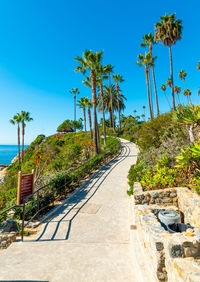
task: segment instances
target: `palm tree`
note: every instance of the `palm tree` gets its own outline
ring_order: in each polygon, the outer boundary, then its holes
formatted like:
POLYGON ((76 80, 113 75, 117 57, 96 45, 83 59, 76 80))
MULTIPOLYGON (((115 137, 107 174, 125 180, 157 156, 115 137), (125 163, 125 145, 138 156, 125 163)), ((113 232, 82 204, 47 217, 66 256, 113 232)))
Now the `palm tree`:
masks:
POLYGON ((22 131, 22 161, 23 163, 24 153, 24 144, 25 130, 26 122, 29 122, 33 120, 34 119, 30 117, 30 113, 25 111, 21 111, 21 115, 22 131))
POLYGON ((148 75, 149 71, 149 66, 151 66, 152 61, 152 57, 150 53, 149 51, 149 53, 145 53, 145 56, 144 56, 141 54, 138 55, 138 59, 137 63, 141 68, 141 66, 145 66, 146 81, 147 87, 147 91, 149 107, 150 117, 152 120, 153 118, 152 105, 151 100, 149 86, 149 79, 148 75))
POLYGON ((177 94, 178 100, 178 104, 181 104, 179 95, 181 91, 181 88, 179 86, 175 86, 174 88, 174 92, 177 94))
POLYGON ((166 14, 165 16, 161 17, 160 18, 160 22, 155 23, 155 33, 154 38, 157 43, 160 39, 161 40, 164 46, 168 46, 169 47, 170 65, 171 72, 171 76, 172 88, 171 86, 172 92, 172 98, 173 110, 175 110, 175 104, 174 91, 173 72, 172 53, 171 47, 176 43, 176 41, 181 39, 182 31, 182 21, 180 20, 176 20, 176 15, 174 14, 170 15, 166 14))
POLYGON ((134 113, 134 117, 136 117, 136 114, 137 110, 134 110, 133 113, 134 113))
POLYGON ((92 139, 93 138, 92 129, 91 115, 90 108, 92 107, 92 103, 91 99, 87 98, 86 99, 85 103, 88 109, 88 118, 90 130, 90 138, 92 139))
POLYGON ((120 114, 119 99, 119 82, 123 82, 124 81, 123 76, 122 76, 118 74, 117 75, 113 75, 113 80, 115 81, 116 85, 115 85, 117 96, 118 113, 119 123, 119 129, 121 132, 121 123, 120 114))
POLYGON ((187 89, 185 79, 187 75, 187 73, 183 70, 182 69, 179 73, 179 78, 184 81, 185 87, 185 89, 187 89))
POLYGON ((187 96, 188 103, 192 103, 191 100, 191 96, 190 98, 191 94, 191 91, 187 88, 183 91, 183 95, 186 96, 187 96))
POLYGON ((166 91, 166 85, 164 84, 162 84, 161 89, 163 91, 169 106, 169 107, 171 111, 171 106, 165 91, 166 91))
POLYGON ((106 146, 106 134, 105 117, 105 112, 104 107, 105 109, 104 102, 104 96, 103 81, 109 77, 106 74, 108 73, 108 69, 102 65, 100 65, 98 72, 98 83, 100 87, 100 94, 102 102, 102 107, 103 123, 104 140, 104 146, 106 146))
POLYGON ((78 94, 80 94, 80 92, 78 90, 78 88, 72 88, 71 92, 70 90, 69 92, 74 95, 74 121, 76 121, 76 98, 78 94))
POLYGON ((82 57, 75 57, 75 59, 78 63, 78 65, 75 69, 75 71, 79 71, 85 75, 87 71, 89 71, 91 80, 92 92, 93 115, 93 128, 94 132, 93 137, 95 148, 95 153, 97 154, 99 153, 98 142, 98 126, 97 122, 96 105, 96 78, 98 69, 102 59, 103 52, 93 52, 90 50, 85 50, 83 53, 82 57))
MULTIPOLYGON (((112 120, 111 105, 110 88, 110 87, 104 85, 104 103, 105 111, 110 113, 110 124, 112 120)), ((111 84, 112 101, 113 105, 113 111, 119 110, 118 109, 117 94, 116 92, 115 85, 111 84)), ((126 98, 119 90, 119 104, 120 112, 125 109, 124 99, 125 101, 126 99, 126 98)), ((101 97, 99 94, 98 99, 98 111, 101 112, 102 112, 103 106, 101 97)))
POLYGON ((78 102, 77 106, 79 106, 79 108, 83 109, 84 123, 84 129, 86 133, 86 112, 85 112, 87 104, 87 98, 86 97, 82 97, 78 102))
MULTIPOLYGON (((153 37, 152 33, 148 33, 150 34, 147 34, 142 37, 143 41, 140 45, 142 46, 140 47, 146 47, 148 46, 152 57, 152 45, 156 44, 155 43, 154 36, 153 37)), ((154 85, 154 89, 156 102, 157 110, 157 115, 159 115, 159 107, 157 91, 155 77, 154 68, 154 64, 151 65, 152 71, 153 81, 154 85)))
POLYGON ((18 144, 18 157, 19 167, 19 171, 21 168, 21 163, 20 148, 20 126, 21 120, 22 122, 21 116, 18 112, 17 114, 13 116, 13 119, 10 119, 10 123, 14 125, 17 124, 17 128, 18 144))
POLYGON ((109 64, 105 66, 105 71, 107 72, 109 81, 110 98, 111 102, 111 122, 110 126, 112 127, 114 132, 115 132, 115 125, 114 116, 113 103, 112 98, 111 83, 111 73, 113 72, 114 66, 113 66, 109 64))

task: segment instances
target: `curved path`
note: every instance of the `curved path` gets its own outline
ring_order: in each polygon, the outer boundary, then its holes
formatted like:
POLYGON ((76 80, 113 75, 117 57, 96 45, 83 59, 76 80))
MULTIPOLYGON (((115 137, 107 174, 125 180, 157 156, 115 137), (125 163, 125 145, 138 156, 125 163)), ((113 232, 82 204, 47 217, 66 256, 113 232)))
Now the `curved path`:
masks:
POLYGON ((82 184, 80 192, 75 195, 70 202, 61 206, 47 221, 40 226, 40 230, 37 236, 27 239, 23 242, 16 242, 10 246, 7 250, 0 251, 0 281, 51 281, 49 282, 82 281, 92 282, 101 281, 139 281, 136 261, 131 252, 130 243, 130 199, 126 194, 127 186, 127 177, 128 171, 131 165, 136 162, 137 156, 137 147, 132 143, 121 139, 122 150, 120 155, 97 171, 87 180, 82 184))

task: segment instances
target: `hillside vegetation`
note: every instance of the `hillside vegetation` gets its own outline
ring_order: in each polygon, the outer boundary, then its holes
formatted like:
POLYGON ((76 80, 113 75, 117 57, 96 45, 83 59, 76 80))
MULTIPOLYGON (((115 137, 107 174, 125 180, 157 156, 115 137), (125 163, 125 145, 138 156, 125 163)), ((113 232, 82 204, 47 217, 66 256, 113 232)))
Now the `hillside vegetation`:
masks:
POLYGON ((133 184, 137 181, 141 182, 144 190, 157 189, 176 186, 186 186, 196 190, 199 194, 200 188, 200 141, 199 136, 200 128, 199 124, 200 118, 200 111, 199 106, 187 106, 176 109, 176 111, 160 115, 150 121, 143 123, 137 132, 138 137, 134 140, 139 147, 140 151, 136 165, 132 166, 129 172, 129 177, 130 190, 128 194, 133 193, 133 184), (189 116, 180 118, 180 111, 184 112, 189 110, 198 113, 199 117, 193 124, 189 116), (191 143, 191 126, 193 126, 193 135, 194 141, 191 143))
MULTIPOLYGON (((91 160, 87 165, 87 170, 86 165, 82 167, 82 172, 81 177, 96 168, 106 154, 111 154, 117 152, 119 148, 119 141, 111 137, 107 139, 107 148, 108 152, 103 149, 102 140, 100 141, 101 153, 97 156, 94 155, 94 145, 88 134, 81 131, 77 133, 61 134, 56 134, 47 138, 43 135, 39 135, 31 145, 25 149, 24 160, 22 166, 22 173, 30 173, 34 168, 35 172, 35 182, 36 188, 40 187, 61 176, 68 173, 73 168, 77 167, 84 162, 91 160)), ((8 167, 6 175, 3 181, 0 185, 0 209, 8 207, 16 203, 17 187, 18 161, 16 161, 8 167)), ((77 181, 74 177, 73 182, 77 181)))

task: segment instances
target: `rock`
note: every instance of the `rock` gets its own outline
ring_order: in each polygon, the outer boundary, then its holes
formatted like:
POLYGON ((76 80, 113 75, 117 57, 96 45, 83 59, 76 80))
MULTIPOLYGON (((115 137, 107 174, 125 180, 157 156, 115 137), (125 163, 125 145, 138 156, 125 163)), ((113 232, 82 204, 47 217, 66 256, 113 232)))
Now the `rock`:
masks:
POLYGON ((3 248, 6 248, 7 244, 7 241, 2 241, 0 246, 3 248))
POLYGON ((163 243, 159 242, 156 242, 156 250, 158 251, 162 251, 164 248, 163 243))
POLYGON ((173 192, 171 192, 169 196, 171 197, 169 198, 173 198, 177 196, 177 194, 173 192))
POLYGON ((169 244, 169 253, 172 258, 183 257, 183 250, 181 245, 173 245, 169 244))
POLYGON ((0 232, 3 233, 7 232, 16 231, 17 233, 18 229, 17 224, 15 220, 13 220, 9 219, 11 220, 7 220, 3 227, 0 229, 0 232))

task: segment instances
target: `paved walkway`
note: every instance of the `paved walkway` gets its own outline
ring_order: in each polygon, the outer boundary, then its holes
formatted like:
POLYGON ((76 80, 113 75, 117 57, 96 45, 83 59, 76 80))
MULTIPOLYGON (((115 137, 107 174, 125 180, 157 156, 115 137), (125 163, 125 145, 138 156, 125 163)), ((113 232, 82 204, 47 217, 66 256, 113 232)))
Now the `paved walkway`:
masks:
POLYGON ((17 242, 13 244, 6 250, 0 251, 0 281, 45 281, 56 282, 75 281, 80 282, 85 281, 89 282, 106 281, 132 281, 136 282, 140 281, 136 259, 131 252, 130 243, 130 198, 126 195, 127 185, 127 177, 128 171, 131 165, 136 162, 137 154, 137 149, 134 144, 121 139, 123 148, 121 154, 115 159, 103 167, 82 184, 81 191, 74 196, 70 203, 64 205, 40 227, 40 232, 33 238, 25 239, 25 242, 17 242))

